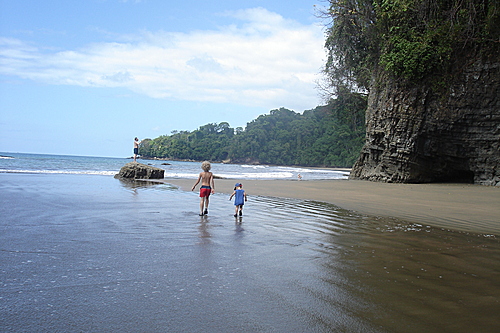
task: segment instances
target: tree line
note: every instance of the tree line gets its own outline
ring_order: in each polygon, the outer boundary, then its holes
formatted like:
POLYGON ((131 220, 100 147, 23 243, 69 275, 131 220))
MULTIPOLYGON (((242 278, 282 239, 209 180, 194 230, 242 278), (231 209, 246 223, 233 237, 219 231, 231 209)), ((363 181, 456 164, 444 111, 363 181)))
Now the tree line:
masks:
POLYGON ((245 129, 239 127, 233 128, 226 122, 206 124, 193 131, 174 131, 169 135, 163 135, 153 139, 146 139, 140 144, 139 153, 144 158, 162 158, 178 160, 206 160, 218 162, 245 163, 333 167, 351 167, 357 158, 364 142, 365 134, 365 112, 367 103, 365 94, 346 92, 340 93, 326 105, 299 113, 283 108, 273 110, 268 114, 262 115, 248 123, 245 129))

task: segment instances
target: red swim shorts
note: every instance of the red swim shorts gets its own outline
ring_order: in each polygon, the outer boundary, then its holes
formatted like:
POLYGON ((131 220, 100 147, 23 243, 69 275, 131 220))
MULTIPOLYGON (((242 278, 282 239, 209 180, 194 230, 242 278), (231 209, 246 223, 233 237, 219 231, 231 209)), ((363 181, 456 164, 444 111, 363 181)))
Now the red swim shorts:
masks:
POLYGON ((211 187, 207 186, 202 186, 200 189, 200 195, 198 196, 203 197, 209 197, 211 193, 211 187))

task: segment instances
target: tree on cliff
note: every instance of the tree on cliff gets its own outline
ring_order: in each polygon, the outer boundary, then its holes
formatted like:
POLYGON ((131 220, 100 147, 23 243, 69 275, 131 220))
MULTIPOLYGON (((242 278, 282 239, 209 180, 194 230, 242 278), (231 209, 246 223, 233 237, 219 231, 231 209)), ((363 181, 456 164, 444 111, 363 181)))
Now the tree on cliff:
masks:
POLYGON ((500 173, 496 173, 500 162, 498 145, 500 111, 498 105, 500 70, 500 0, 329 0, 329 6, 323 14, 330 19, 325 46, 329 54, 324 70, 331 93, 335 94, 341 89, 369 91, 366 143, 351 175, 355 178, 374 180, 406 182, 439 181, 472 181, 484 184, 500 184, 500 173))
POLYGON ((485 56, 498 55, 500 30, 500 2, 495 0, 330 0, 330 6, 323 14, 332 19, 327 31, 326 47, 329 55, 324 70, 333 89, 346 86, 368 90, 374 73, 380 67, 396 77, 404 78, 411 82, 418 82, 423 79, 435 78, 449 72, 452 66, 458 65, 455 60, 463 54, 481 50, 485 56))

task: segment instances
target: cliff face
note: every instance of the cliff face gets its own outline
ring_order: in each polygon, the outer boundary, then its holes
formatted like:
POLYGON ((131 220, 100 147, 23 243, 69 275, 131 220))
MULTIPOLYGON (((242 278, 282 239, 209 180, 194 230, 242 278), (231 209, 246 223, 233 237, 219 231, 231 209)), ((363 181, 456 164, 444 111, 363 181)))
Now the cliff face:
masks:
POLYGON ((351 178, 387 182, 464 182, 500 186, 500 62, 496 60, 476 60, 463 69, 449 84, 446 93, 437 94, 423 87, 409 89, 381 75, 375 79, 370 93, 366 115, 367 132, 366 141, 359 158, 352 169, 351 178))

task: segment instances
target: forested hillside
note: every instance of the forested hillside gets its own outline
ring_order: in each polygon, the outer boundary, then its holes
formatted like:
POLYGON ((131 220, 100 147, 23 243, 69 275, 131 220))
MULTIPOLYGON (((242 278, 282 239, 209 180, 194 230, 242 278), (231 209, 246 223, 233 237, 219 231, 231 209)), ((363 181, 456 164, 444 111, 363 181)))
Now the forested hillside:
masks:
POLYGON ((262 115, 247 124, 246 128, 231 128, 227 122, 206 124, 193 131, 175 131, 170 135, 164 135, 152 140, 148 139, 142 142, 139 152, 142 157, 199 160, 222 161, 234 163, 249 163, 312 166, 351 167, 358 156, 365 139, 365 125, 366 95, 345 92, 340 94, 327 105, 299 113, 283 108, 273 110, 268 114, 262 115))

